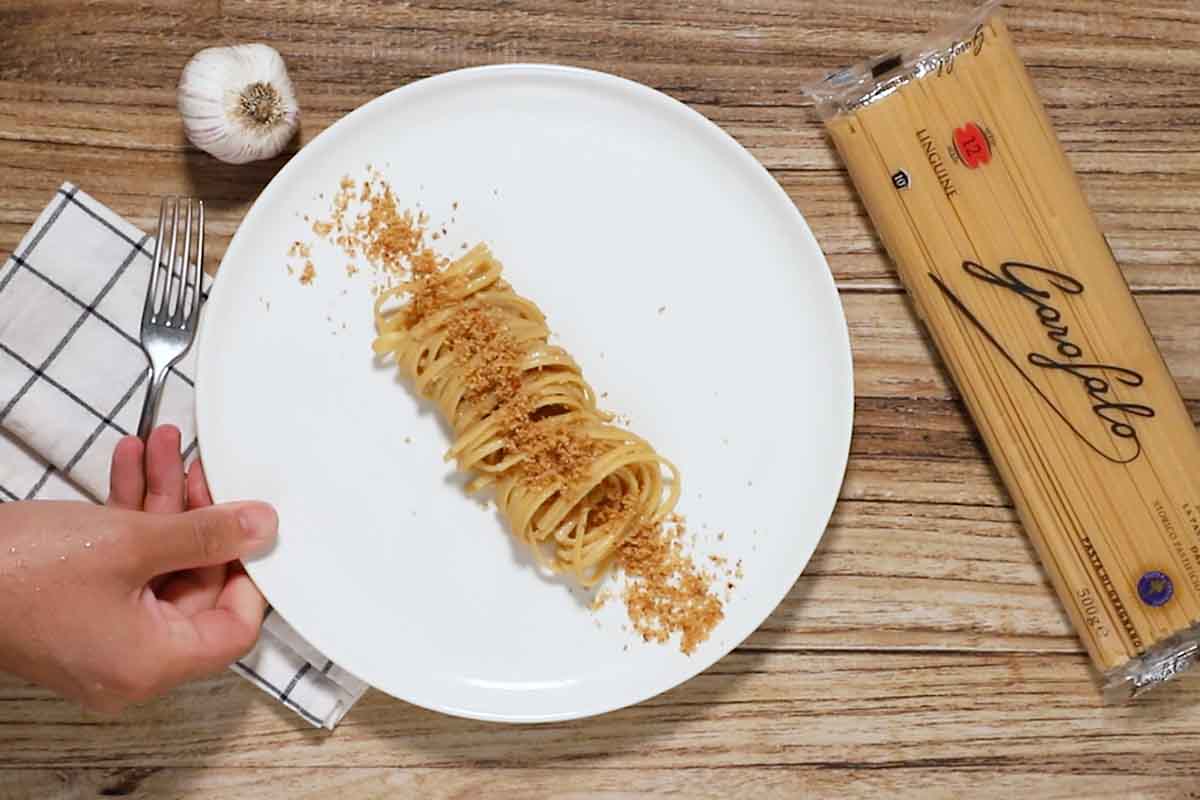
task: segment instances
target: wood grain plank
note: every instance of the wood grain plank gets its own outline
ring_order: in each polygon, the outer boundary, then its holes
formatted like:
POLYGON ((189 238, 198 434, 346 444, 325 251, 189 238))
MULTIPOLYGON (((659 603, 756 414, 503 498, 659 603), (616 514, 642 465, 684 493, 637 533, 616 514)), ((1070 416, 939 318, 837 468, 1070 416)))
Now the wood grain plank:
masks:
MULTIPOLYGON (((0 20, 13 46, 0 54, 0 138, 29 145, 0 153, 0 175, 26 203, 0 214, 0 244, 17 240, 55 178, 75 180, 113 204, 117 211, 148 225, 160 193, 193 190, 224 205, 214 216, 214 264, 246 207, 284 159, 243 169, 227 168, 185 148, 174 107, 174 82, 187 56, 218 32, 226 39, 254 39, 269 26, 272 42, 288 56, 305 111, 299 147, 339 116, 387 89, 449 68, 500 61, 561 61, 617 71, 674 95, 721 124, 773 171, 815 227, 840 283, 847 288, 896 288, 895 279, 801 89, 805 82, 854 58, 905 42, 957 11, 933 0, 880 14, 877 4, 855 3, 844 12, 783 2, 724 3, 689 9, 685 18, 666 2, 632 7, 614 2, 566 9, 554 1, 504 4, 410 4, 390 10, 369 4, 249 3, 94 3, 85 15, 58 14, 70 1, 53 4, 14 3, 0 20), (337 59, 327 55, 331 35, 337 35, 337 59), (131 161, 148 170, 129 175, 131 161)), ((1200 151, 1190 133, 1200 121, 1200 100, 1193 88, 1200 73, 1200 52, 1173 45, 1198 39, 1193 8, 1168 2, 1141 13, 1092 2, 1067 9, 1046 1, 1009 11, 1019 39, 1100 220, 1135 288, 1141 291, 1200 291, 1200 151)))
POLYGON ((843 500, 809 566, 776 610, 745 643, 747 647, 786 650, 968 651, 1082 653, 1082 649, 1011 509, 917 503, 874 503, 843 500))
MULTIPOLYGON (((841 298, 847 319, 854 356, 856 395, 871 397, 949 398, 958 396, 904 296, 896 294, 843 293, 841 298)), ((1147 295, 1139 297, 1139 305, 1178 387, 1186 399, 1200 400, 1200 336, 1196 335, 1196 319, 1200 318, 1200 296, 1147 295)))
POLYGON ((322 800, 332 795, 375 800, 398 797, 418 797, 433 800, 464 800, 483 797, 565 800, 613 800, 642 797, 707 798, 753 797, 790 799, 798 796, 872 798, 908 795, 934 799, 991 794, 1010 796, 1022 794, 1047 800, 1107 796, 1174 799, 1200 797, 1192 776, 1168 777, 1088 770, 1084 764, 1082 774, 1024 772, 986 767, 952 771, 945 767, 849 768, 807 765, 764 768, 677 769, 655 768, 632 770, 609 767, 512 769, 460 768, 120 768, 114 769, 0 770, 0 800, 55 797, 69 800, 105 796, 152 800, 192 797, 251 797, 261 800, 322 800))
POLYGON ((884 769, 940 766, 953 770, 985 769, 1044 774, 1116 773, 1161 778, 1200 777, 1194 755, 1200 743, 1192 712, 1200 698, 1200 676, 1187 676, 1131 706, 1102 707, 1083 655, 820 653, 759 651, 734 653, 703 674, 653 701, 590 720, 529 726, 505 726, 446 717, 371 692, 332 735, 316 731, 232 674, 186 686, 113 722, 86 714, 36 688, 23 688, 4 678, 1 766, 29 768, 132 767, 335 767, 557 769, 621 765, 635 769, 750 767, 884 769))

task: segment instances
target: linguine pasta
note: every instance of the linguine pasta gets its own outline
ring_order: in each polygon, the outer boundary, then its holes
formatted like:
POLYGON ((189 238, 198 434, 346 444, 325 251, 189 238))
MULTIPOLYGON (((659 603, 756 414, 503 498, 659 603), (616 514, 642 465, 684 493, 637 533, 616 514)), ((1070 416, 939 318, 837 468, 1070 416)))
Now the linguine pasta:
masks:
POLYGON ((596 405, 596 395, 569 352, 548 342, 550 333, 541 310, 503 280, 501 264, 482 243, 449 265, 415 270, 407 280, 379 293, 374 307, 378 335, 373 346, 378 356, 390 357, 423 397, 430 399, 453 430, 454 441, 445 458, 455 460, 459 469, 472 475, 468 491, 494 490, 495 501, 516 536, 531 547, 539 563, 557 572, 569 574, 586 587, 598 583, 614 563, 621 545, 647 526, 657 526, 673 511, 680 492, 678 470, 645 440, 617 426, 596 405))

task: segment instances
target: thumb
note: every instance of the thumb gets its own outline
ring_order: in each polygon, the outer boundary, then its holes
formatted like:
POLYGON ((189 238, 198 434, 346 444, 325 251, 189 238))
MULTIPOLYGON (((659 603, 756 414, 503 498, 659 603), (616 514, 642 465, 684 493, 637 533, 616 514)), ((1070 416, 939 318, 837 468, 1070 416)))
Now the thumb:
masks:
POLYGON ((141 514, 134 541, 136 567, 146 578, 176 571, 220 564, 263 553, 271 547, 275 540, 278 524, 277 514, 270 505, 259 502, 240 502, 213 506, 176 514, 141 514))

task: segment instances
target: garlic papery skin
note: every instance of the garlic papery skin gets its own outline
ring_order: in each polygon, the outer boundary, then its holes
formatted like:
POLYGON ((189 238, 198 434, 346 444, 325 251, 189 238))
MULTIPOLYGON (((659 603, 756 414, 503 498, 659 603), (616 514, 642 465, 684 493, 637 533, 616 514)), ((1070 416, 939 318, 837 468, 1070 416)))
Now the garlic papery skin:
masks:
POLYGON ((256 43, 205 49, 197 53, 184 68, 178 88, 178 105, 187 137, 191 143, 222 161, 238 164, 272 157, 281 152, 296 131, 299 120, 299 109, 293 86, 281 56, 274 48, 264 44, 256 43))

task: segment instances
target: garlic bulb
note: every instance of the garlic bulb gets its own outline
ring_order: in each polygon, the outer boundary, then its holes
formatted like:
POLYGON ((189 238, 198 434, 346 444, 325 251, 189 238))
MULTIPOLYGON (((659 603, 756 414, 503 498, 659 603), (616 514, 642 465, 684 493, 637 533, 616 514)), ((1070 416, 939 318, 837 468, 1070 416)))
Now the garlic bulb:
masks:
POLYGON ((293 87, 281 55, 270 46, 256 43, 205 49, 196 54, 184 68, 178 89, 178 104, 187 137, 196 146, 223 161, 237 164, 273 157, 283 149, 296 130, 300 117, 293 87))

